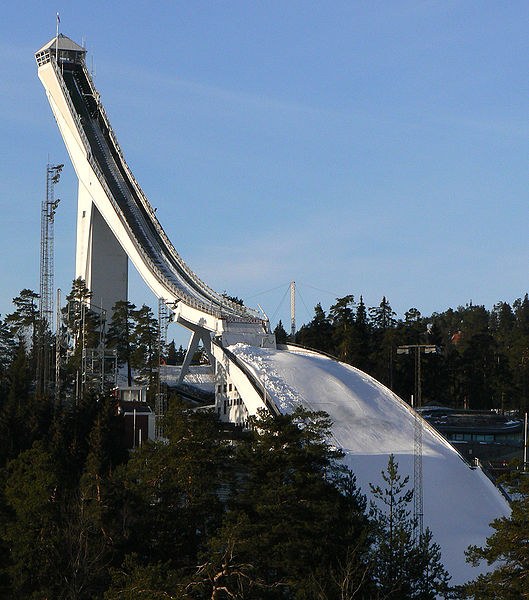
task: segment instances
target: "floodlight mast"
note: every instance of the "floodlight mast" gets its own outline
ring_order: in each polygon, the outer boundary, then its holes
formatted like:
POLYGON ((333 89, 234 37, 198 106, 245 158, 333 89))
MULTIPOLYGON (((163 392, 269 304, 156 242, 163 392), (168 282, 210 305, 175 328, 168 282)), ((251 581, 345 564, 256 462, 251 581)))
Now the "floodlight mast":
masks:
POLYGON ((423 463, 422 459, 423 451, 422 443, 423 429, 422 418, 417 409, 422 406, 421 357, 421 352, 428 354, 438 353, 439 349, 436 345, 428 344, 411 344, 409 345, 402 345, 397 347, 397 354, 410 354, 411 351, 415 351, 415 394, 412 398, 412 405, 415 409, 414 422, 414 517, 416 536, 416 541, 419 543, 423 535, 423 519, 424 515, 423 506, 423 463))
POLYGON ((39 334, 37 360, 37 388, 39 393, 46 394, 49 388, 51 376, 50 362, 51 363, 50 335, 53 330, 54 315, 54 228, 55 214, 60 200, 55 198, 55 186, 59 181, 64 164, 53 165, 48 164, 46 170, 46 195, 41 205, 40 275, 39 304, 39 334))
POLYGON ((295 306, 295 302, 296 284, 293 280, 290 285, 290 294, 291 316, 291 335, 292 341, 295 341, 296 326, 295 317, 296 308, 295 306))

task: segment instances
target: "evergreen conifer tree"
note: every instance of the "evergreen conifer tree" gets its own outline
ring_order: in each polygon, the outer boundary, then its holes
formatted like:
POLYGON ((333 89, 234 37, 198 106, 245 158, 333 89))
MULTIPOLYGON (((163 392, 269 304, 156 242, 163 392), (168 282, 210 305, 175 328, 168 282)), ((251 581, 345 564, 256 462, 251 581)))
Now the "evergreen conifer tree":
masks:
POLYGON ((238 476, 236 489, 229 502, 229 509, 222 527, 210 543, 209 573, 222 573, 222 564, 229 565, 221 582, 233 593, 241 585, 250 598, 301 598, 334 597, 341 578, 331 576, 354 555, 355 563, 348 572, 357 576, 353 585, 366 594, 371 582, 365 570, 367 551, 367 519, 364 512, 365 505, 352 476, 336 462, 342 454, 326 442, 331 423, 325 413, 311 413, 300 408, 291 415, 274 416, 263 413, 254 420, 250 439, 237 445, 235 460, 238 476))
POLYGON ((329 314, 332 324, 332 337, 336 355, 342 362, 350 362, 352 358, 354 320, 354 313, 353 309, 354 303, 354 298, 352 294, 336 299, 336 303, 330 307, 329 314))
POLYGON ((286 344, 287 342, 288 335, 286 331, 283 326, 281 319, 278 324, 274 330, 275 337, 276 339, 276 343, 281 344, 286 344))
POLYGON ((371 504, 375 538, 372 554, 373 573, 379 597, 395 600, 431 600, 449 593, 449 576, 442 564, 439 546, 433 542, 431 532, 428 528, 421 535, 411 514, 409 506, 413 498, 413 490, 408 488, 409 477, 403 477, 399 472, 394 456, 390 454, 387 469, 381 473, 385 487, 370 485, 374 500, 371 504))
POLYGON ((333 353, 332 330, 332 326, 329 319, 326 315, 320 303, 315 306, 314 312, 314 316, 310 323, 301 327, 296 336, 296 341, 307 347, 329 353, 333 353))
POLYGON ((140 383, 148 385, 152 392, 155 374, 158 368, 158 321, 154 316, 151 308, 144 304, 138 309, 132 312, 134 323, 134 331, 132 343, 133 350, 131 356, 131 364, 138 374, 137 378, 140 383))
POLYGON ((132 341, 134 332, 134 322, 133 317, 135 313, 136 306, 130 302, 124 301, 117 301, 113 308, 111 322, 106 335, 106 343, 109 348, 115 348, 117 352, 117 356, 118 366, 126 365, 127 373, 128 387, 132 386, 132 376, 131 359, 134 349, 132 345, 132 341))
POLYGON ((511 503, 511 513, 509 517, 503 517, 495 520, 490 524, 494 532, 487 540, 484 547, 470 546, 467 552, 467 560, 474 566, 484 563, 493 568, 487 573, 479 576, 467 586, 466 590, 470 597, 486 600, 495 600, 499 598, 503 600, 515 600, 526 598, 528 594, 529 564, 529 481, 522 475, 519 497, 511 503))

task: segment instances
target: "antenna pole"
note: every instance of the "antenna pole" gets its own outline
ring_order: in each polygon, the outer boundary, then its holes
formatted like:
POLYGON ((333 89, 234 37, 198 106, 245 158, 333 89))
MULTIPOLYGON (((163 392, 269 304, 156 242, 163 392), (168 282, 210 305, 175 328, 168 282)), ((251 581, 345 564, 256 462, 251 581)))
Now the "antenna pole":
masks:
POLYGON ((56 60, 58 66, 58 47, 59 31, 60 17, 58 11, 56 14, 56 41, 55 45, 56 55, 56 60))
POLYGON ((39 344, 37 356, 37 389, 40 394, 47 394, 50 381, 50 352, 51 334, 53 330, 54 312, 53 304, 54 284, 54 226, 55 214, 60 200, 54 198, 54 188, 59 180, 63 165, 48 165, 46 171, 46 196, 41 205, 41 232, 40 265, 39 331, 39 344))
POLYGON ((291 337, 294 341, 296 331, 295 316, 295 294, 296 286, 295 281, 291 281, 290 286, 290 294, 291 316, 291 337))

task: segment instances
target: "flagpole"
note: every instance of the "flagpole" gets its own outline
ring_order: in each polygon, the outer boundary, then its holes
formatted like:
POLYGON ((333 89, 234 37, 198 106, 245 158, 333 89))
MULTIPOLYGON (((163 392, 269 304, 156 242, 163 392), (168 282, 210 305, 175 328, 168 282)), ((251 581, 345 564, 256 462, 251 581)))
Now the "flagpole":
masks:
POLYGON ((56 14, 56 60, 58 66, 58 45, 59 29, 60 17, 58 11, 56 14))
POLYGON ((527 470, 527 413, 525 413, 524 423, 523 430, 523 466, 524 474, 527 470))

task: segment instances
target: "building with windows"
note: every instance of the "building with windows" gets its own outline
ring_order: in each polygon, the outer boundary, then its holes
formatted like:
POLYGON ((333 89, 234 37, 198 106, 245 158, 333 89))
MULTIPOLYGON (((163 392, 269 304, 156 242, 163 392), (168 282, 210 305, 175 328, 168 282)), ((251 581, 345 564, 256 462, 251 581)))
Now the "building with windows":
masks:
POLYGON ((509 415, 504 415, 489 411, 459 410, 441 406, 426 406, 419 409, 423 417, 436 429, 466 458, 471 461, 476 458, 483 460, 509 459, 521 456, 523 445, 523 420, 509 415))

